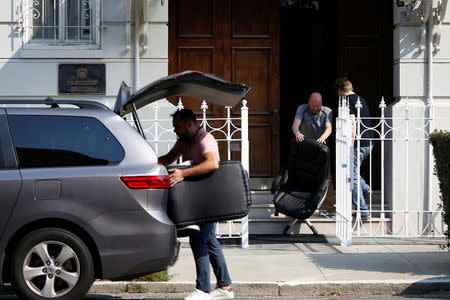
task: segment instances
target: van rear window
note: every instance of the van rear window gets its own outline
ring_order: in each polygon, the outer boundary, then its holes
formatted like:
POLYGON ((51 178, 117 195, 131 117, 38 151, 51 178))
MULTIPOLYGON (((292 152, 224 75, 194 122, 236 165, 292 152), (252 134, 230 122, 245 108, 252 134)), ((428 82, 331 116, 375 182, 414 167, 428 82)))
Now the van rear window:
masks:
POLYGON ((13 140, 18 157, 20 168, 53 167, 82 166, 107 165, 116 164, 122 161, 125 154, 121 145, 108 129, 99 121, 95 118, 87 117, 12 115, 8 117, 10 124, 13 140))

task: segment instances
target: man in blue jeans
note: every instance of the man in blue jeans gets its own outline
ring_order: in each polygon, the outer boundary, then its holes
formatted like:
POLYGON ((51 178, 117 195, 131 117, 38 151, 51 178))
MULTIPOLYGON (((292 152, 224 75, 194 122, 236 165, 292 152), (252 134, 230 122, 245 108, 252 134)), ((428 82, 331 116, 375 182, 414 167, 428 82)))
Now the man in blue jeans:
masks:
MULTIPOLYGON (((173 186, 179 182, 183 181, 185 177, 207 174, 219 168, 219 153, 217 143, 212 135, 206 132, 204 128, 198 126, 195 116, 191 110, 185 109, 177 111, 173 115, 173 126, 178 139, 173 148, 165 155, 159 158, 159 161, 165 165, 169 165, 176 160, 182 155, 183 160, 192 160, 196 166, 186 169, 170 169, 170 185, 173 186)), ((200 225, 200 231, 190 235, 189 241, 194 257, 196 268, 197 277, 196 284, 196 290, 184 299, 186 300, 232 299, 235 296, 231 288, 231 281, 221 246, 216 237, 216 223, 210 223, 208 224, 200 225), (213 292, 209 293, 210 289, 210 262, 217 280, 217 287, 213 292)))
POLYGON ((361 105, 360 108, 360 117, 362 123, 360 129, 363 133, 360 142, 359 162, 358 159, 358 150, 356 140, 354 144, 353 175, 352 202, 356 210, 358 207, 358 201, 360 206, 361 216, 361 220, 370 220, 370 215, 364 199, 369 196, 371 192, 371 188, 362 177, 358 173, 358 165, 361 166, 362 162, 369 156, 373 147, 371 140, 373 137, 373 130, 364 130, 372 127, 370 119, 370 114, 368 106, 365 100, 354 92, 352 84, 346 77, 341 77, 336 79, 334 86, 339 97, 345 97, 349 106, 350 113, 349 113, 352 124, 352 140, 355 141, 356 131, 356 122, 357 110, 356 106, 359 99, 361 105), (360 184, 359 195, 359 202, 358 200, 358 180, 360 184))
MULTIPOLYGON (((360 198, 359 196, 360 201, 361 219, 366 220, 370 219, 370 216, 368 212, 368 208, 365 202, 365 199, 371 191, 370 187, 361 176, 359 176, 360 186, 360 198)), ((356 199, 358 199, 357 191, 358 180, 357 182, 358 176, 358 163, 356 159, 357 154, 356 146, 354 151, 353 170, 353 179, 354 177, 352 192, 352 202, 356 209, 357 207, 357 203, 356 199)), ((369 156, 373 146, 360 146, 360 156, 359 165, 369 156)))

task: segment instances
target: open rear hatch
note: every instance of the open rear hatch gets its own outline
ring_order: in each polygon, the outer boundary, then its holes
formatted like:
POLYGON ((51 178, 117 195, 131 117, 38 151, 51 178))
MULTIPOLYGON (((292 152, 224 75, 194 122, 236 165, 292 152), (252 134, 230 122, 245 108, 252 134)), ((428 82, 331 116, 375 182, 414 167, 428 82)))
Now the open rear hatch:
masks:
POLYGON ((118 115, 123 116, 158 100, 169 97, 176 96, 185 96, 205 100, 211 103, 226 106, 233 106, 239 102, 251 88, 242 84, 237 84, 229 82, 209 74, 205 74, 198 71, 186 71, 181 73, 173 74, 155 81, 151 83, 139 90, 134 94, 130 94, 130 89, 123 81, 118 94, 115 105, 114 110, 118 115))
MULTIPOLYGON (((239 218, 247 215, 251 201, 251 196, 248 181, 248 176, 240 162, 220 161, 220 168, 212 173, 200 176, 187 178, 170 189, 170 193, 168 205, 168 214, 178 228, 185 226, 239 218), (215 201, 210 201, 213 194, 215 201)), ((175 96, 186 96, 204 100, 214 104, 226 106, 234 106, 248 93, 250 87, 240 84, 235 84, 213 76, 196 71, 188 71, 177 74, 170 75, 147 85, 133 94, 130 94, 130 89, 123 81, 115 104, 114 111, 121 116, 132 113, 138 131, 145 137, 143 130, 137 115, 137 110, 160 99, 175 96)))

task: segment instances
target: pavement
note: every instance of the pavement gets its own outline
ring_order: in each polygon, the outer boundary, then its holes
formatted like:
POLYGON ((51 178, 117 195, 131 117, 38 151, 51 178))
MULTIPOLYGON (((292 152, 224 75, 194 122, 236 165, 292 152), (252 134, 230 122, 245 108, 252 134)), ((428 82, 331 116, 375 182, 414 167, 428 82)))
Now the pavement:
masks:
MULTIPOLYGON (((423 294, 450 291, 450 252, 440 247, 445 244, 445 240, 440 238, 411 238, 407 239, 379 238, 354 238, 352 247, 341 246, 335 237, 329 236, 314 237, 309 235, 284 237, 276 235, 273 236, 250 236, 250 247, 244 249, 239 246, 240 239, 225 239, 221 240, 225 257, 233 283, 233 289, 237 295, 254 297, 263 296, 349 296, 356 295, 361 296, 415 294, 423 294)), ((138 290, 144 293, 161 294, 181 294, 194 291, 196 278, 194 261, 187 239, 180 239, 182 243, 178 262, 168 270, 170 277, 169 282, 95 282, 89 294, 98 294, 125 293, 138 290)), ((214 275, 211 269, 211 277, 212 289, 215 284, 214 275)))

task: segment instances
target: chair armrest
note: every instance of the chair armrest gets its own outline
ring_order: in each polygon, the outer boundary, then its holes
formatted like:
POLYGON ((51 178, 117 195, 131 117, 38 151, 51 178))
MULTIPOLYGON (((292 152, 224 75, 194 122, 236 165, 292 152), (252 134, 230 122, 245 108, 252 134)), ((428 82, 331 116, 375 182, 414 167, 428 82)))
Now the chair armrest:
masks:
POLYGON ((275 177, 272 183, 271 189, 271 193, 274 194, 279 190, 280 182, 284 177, 285 174, 287 170, 287 168, 281 168, 275 177))

